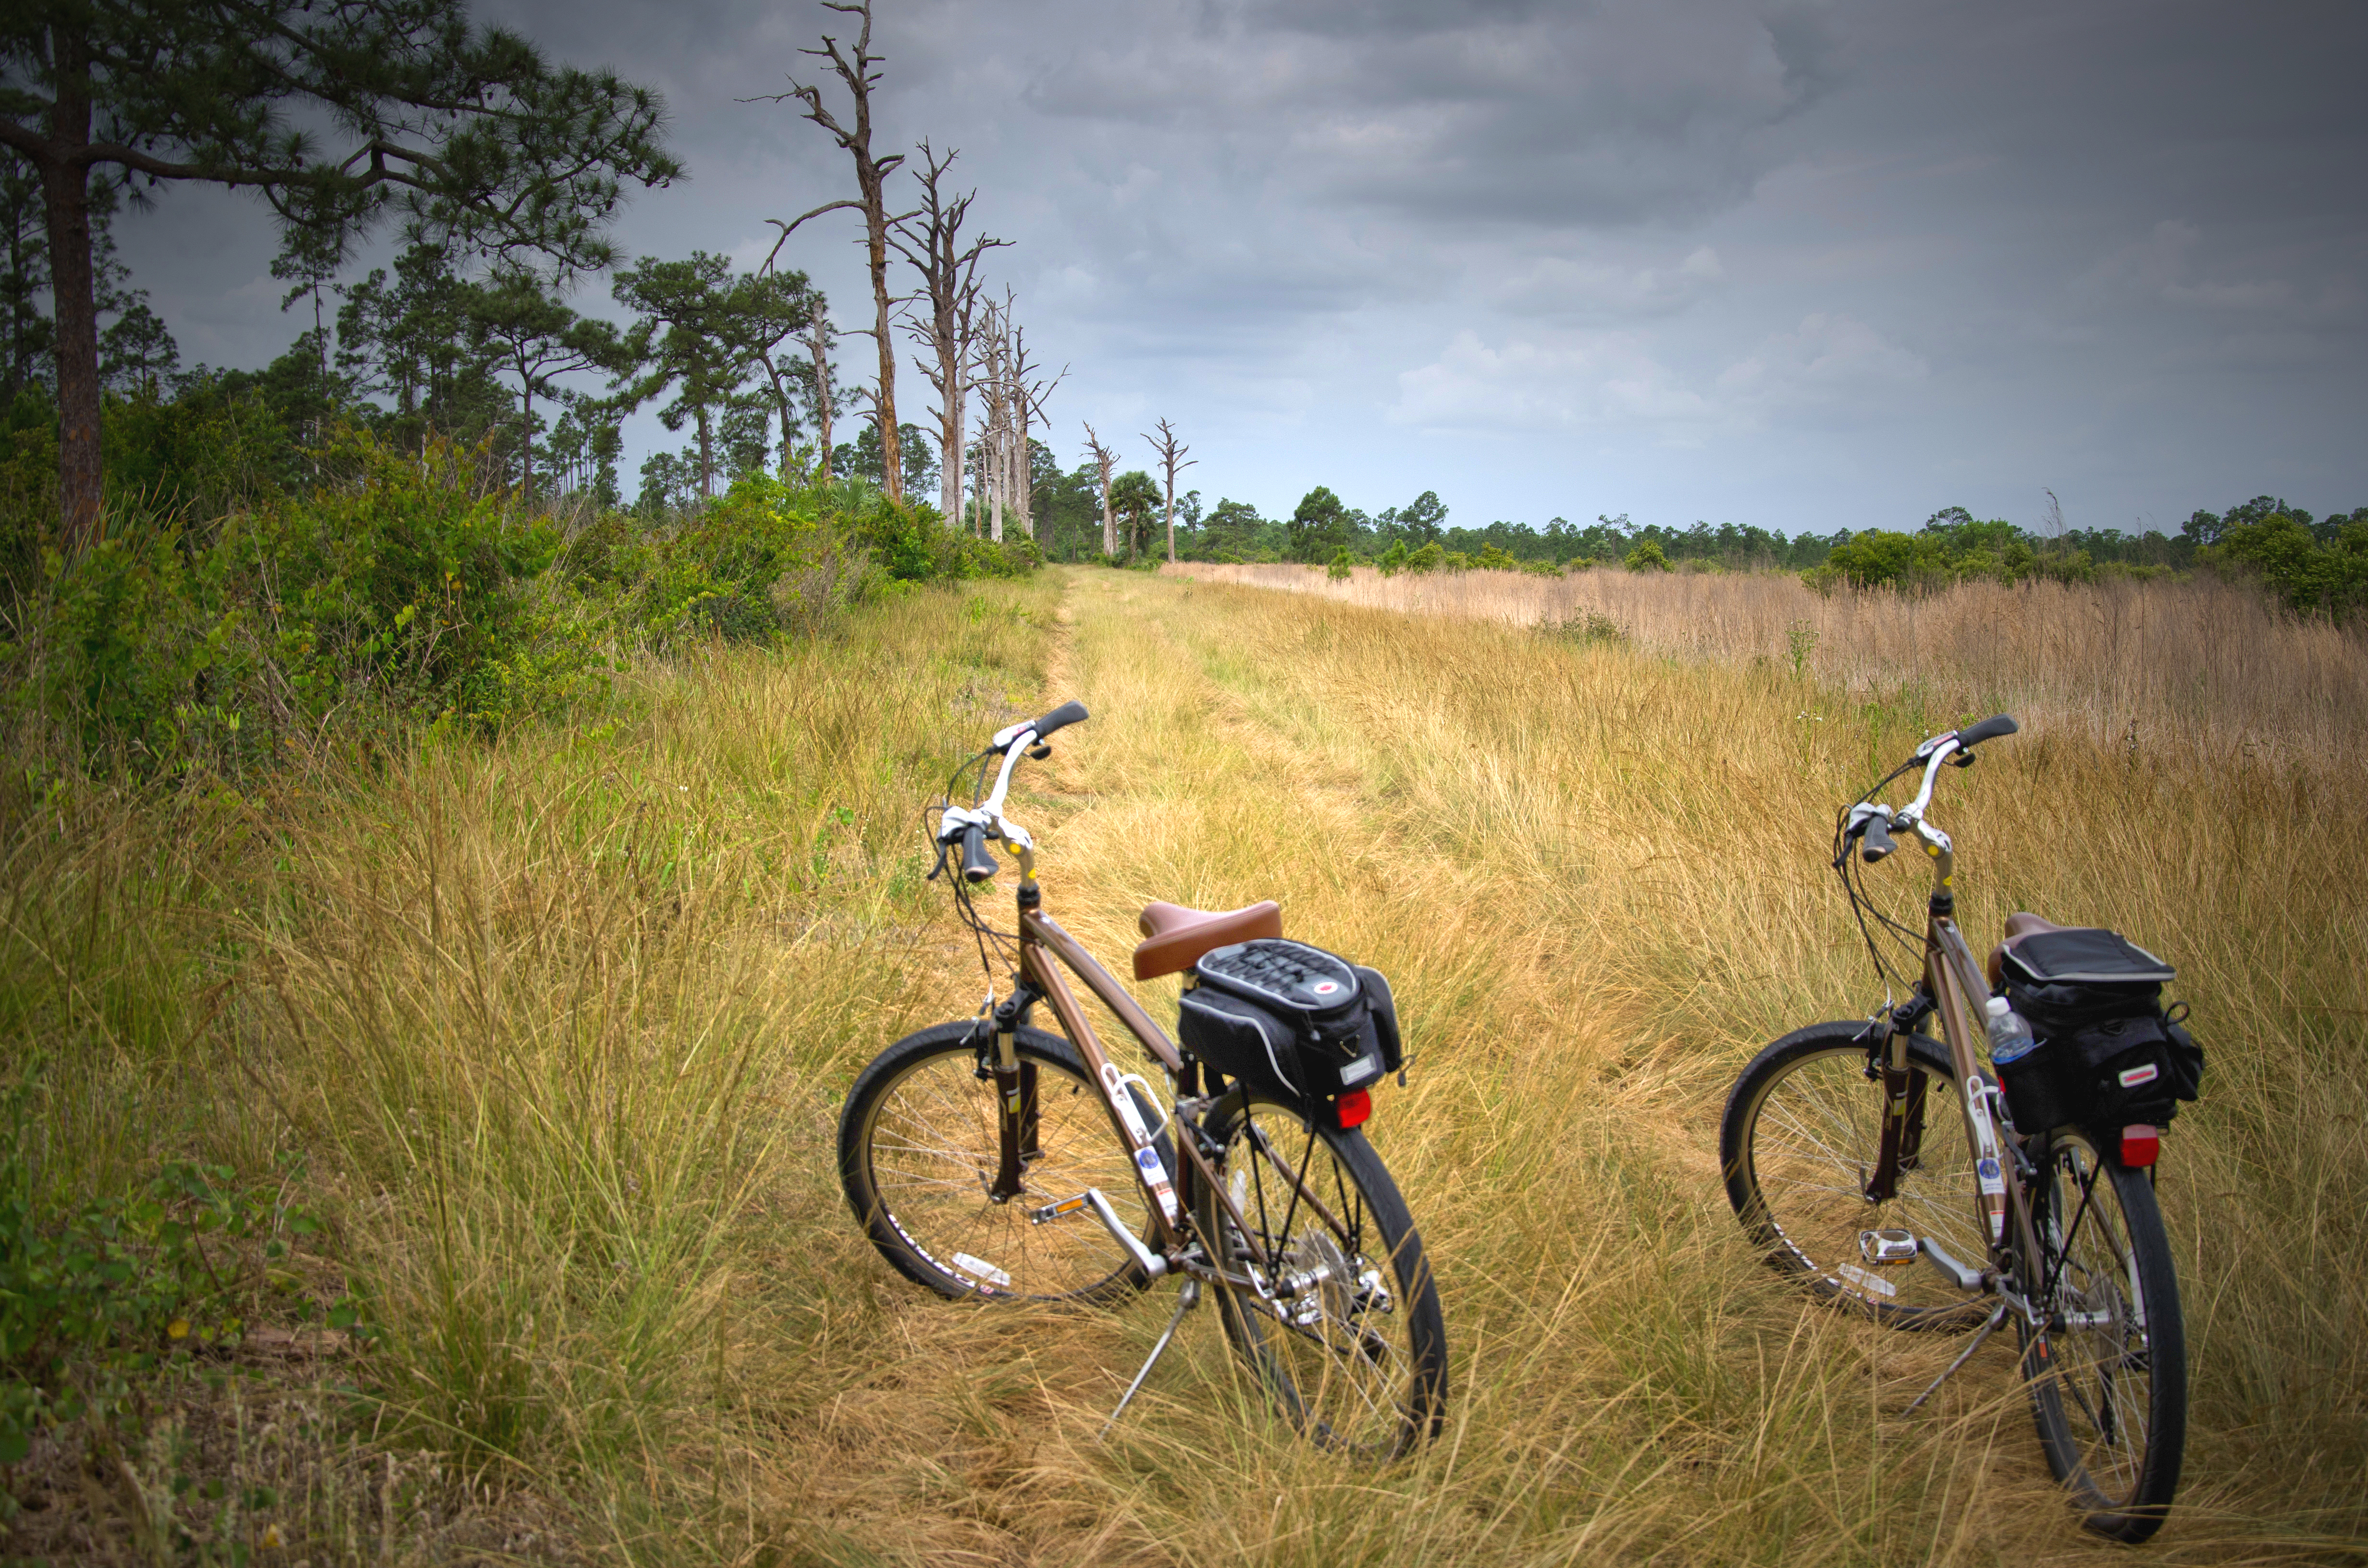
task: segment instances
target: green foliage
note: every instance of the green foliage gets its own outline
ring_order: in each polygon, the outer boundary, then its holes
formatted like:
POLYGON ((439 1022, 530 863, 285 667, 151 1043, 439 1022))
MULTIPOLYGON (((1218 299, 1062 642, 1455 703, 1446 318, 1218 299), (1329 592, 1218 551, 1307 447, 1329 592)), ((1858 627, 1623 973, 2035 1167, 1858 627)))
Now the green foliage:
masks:
POLYGON ((1120 536, 1125 542, 1127 557, 1131 562, 1142 554, 1144 537, 1153 520, 1159 515, 1163 496, 1156 483, 1145 471, 1128 471, 1114 477, 1110 484, 1110 505, 1120 525, 1120 536))
POLYGON ((2220 569, 2257 576, 2293 611, 2340 619, 2368 602, 2368 508, 2339 521, 2332 537, 2323 542, 2302 519, 2283 510, 2221 528, 2214 542, 2198 551, 2199 562, 2220 569))
POLYGON ((720 501, 646 528, 618 512, 594 516, 573 538, 483 478, 488 454, 433 441, 419 457, 400 456, 367 432, 347 427, 305 458, 324 478, 306 494, 272 494, 200 527, 180 510, 116 513, 104 538, 70 556, 47 547, 0 644, 0 706, 23 759, 38 767, 152 777, 208 771, 236 777, 316 744, 324 730, 425 722, 488 728, 601 696, 624 651, 643 641, 664 649, 707 638, 746 642, 814 631, 849 604, 904 584, 1024 575, 1042 562, 1034 541, 1016 534, 1000 544, 949 529, 932 506, 896 504, 863 483, 797 486, 758 472, 745 474, 720 501))
POLYGON ((1405 569, 1411 552, 1407 550, 1404 539, 1394 541, 1378 559, 1376 563, 1383 577, 1393 577, 1400 571, 1405 569))
POLYGON ((1509 571, 1518 569, 1520 562, 1508 552, 1493 544, 1487 544, 1473 559, 1472 569, 1509 571))
POLYGON ((1334 581, 1346 580, 1351 576, 1356 562, 1353 555, 1347 546, 1343 545, 1336 552, 1327 565, 1327 578, 1334 581))
POLYGON ((1616 646, 1625 643, 1628 640, 1626 631, 1614 619, 1599 611, 1588 610, 1559 621, 1542 621, 1537 628, 1541 632, 1581 644, 1616 646))
POLYGON ((1313 563, 1329 560, 1335 551, 1349 543, 1347 509, 1338 495, 1320 484, 1303 496, 1287 526, 1290 554, 1292 560, 1313 563))
MULTIPOLYGON (((0 1465, 24 1460, 33 1433, 45 1423, 96 1415, 105 1419, 123 1396, 122 1375, 151 1369, 167 1357, 238 1339, 255 1302, 294 1280, 278 1265, 302 1238, 321 1233, 321 1222, 288 1199, 289 1165, 278 1184, 240 1186, 231 1167, 169 1161, 131 1191, 106 1197, 57 1194, 42 1178, 29 1115, 40 1063, 0 1095, 0 1465)), ((347 1307, 340 1326, 356 1322, 347 1307)))
POLYGON ((1447 564, 1446 552, 1437 540, 1432 540, 1417 549, 1406 558, 1405 570, 1419 574, 1427 574, 1442 569, 1447 564))
POLYGON ((1630 572, 1667 572, 1671 570, 1671 564, 1659 543, 1651 540, 1645 540, 1634 546, 1623 559, 1623 564, 1630 572))

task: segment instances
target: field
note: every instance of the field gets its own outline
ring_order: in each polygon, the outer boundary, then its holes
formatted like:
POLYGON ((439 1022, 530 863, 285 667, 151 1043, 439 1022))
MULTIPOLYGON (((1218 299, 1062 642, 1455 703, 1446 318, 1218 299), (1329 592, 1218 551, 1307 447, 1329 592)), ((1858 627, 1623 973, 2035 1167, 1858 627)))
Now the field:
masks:
MULTIPOLYGON (((1352 601, 1212 580, 1082 570, 910 596, 789 652, 723 653, 642 669, 598 721, 323 764, 256 794, 7 796, 0 1035, 13 1064, 44 1059, 28 1131, 48 1179, 80 1191, 120 1189, 167 1151, 277 1178, 328 1222, 287 1261, 246 1344, 154 1386, 118 1450, 44 1438, 13 1483, 28 1497, 0 1553, 169 1562, 173 1535, 270 1541, 255 1562, 1852 1563, 2128 1561, 2081 1535, 2048 1479, 2004 1348, 1986 1349, 1926 1415, 1896 1415, 1950 1349, 1806 1308, 1748 1256, 1718 1187, 1715 1119, 1734 1072, 1768 1038, 1879 1002, 1825 860, 1833 809, 1932 731, 2004 706, 2026 721, 1934 806, 1958 843, 1964 922, 1978 937, 2014 908, 2116 926, 2176 961, 2211 1062, 2204 1096, 2167 1138, 2163 1186, 2187 1306, 2195 1403, 2180 1505, 2148 1555, 2159 1562, 2359 1562, 2368 1542, 2368 814, 2358 806, 2368 660, 2357 637, 2283 626, 2235 591, 2133 584, 2057 600, 1965 588, 1918 606, 1917 628, 1777 582, 1595 574, 1554 585, 1550 615, 1435 597, 1487 586, 1352 580, 1352 601), (1108 1442, 1095 1434, 1169 1310, 1163 1291, 1121 1312, 986 1311, 927 1300, 881 1265, 844 1210, 831 1161, 836 1108, 856 1070, 889 1039, 975 1007, 985 981, 926 868, 918 810, 990 730, 1071 696, 1094 711, 1016 791, 1054 916, 1116 965, 1148 899, 1221 908, 1274 896, 1291 932, 1384 969, 1409 1024, 1410 1085, 1379 1091, 1372 1135, 1407 1196, 1441 1279, 1454 1386, 1444 1438, 1394 1468, 1343 1467, 1265 1416, 1204 1312, 1108 1442), (371 1339, 303 1330, 307 1305, 353 1290, 371 1339), (222 1478, 233 1509, 175 1500, 174 1473, 222 1478)), ((1137 988, 1156 1017, 1173 1014, 1173 980, 1137 988)))

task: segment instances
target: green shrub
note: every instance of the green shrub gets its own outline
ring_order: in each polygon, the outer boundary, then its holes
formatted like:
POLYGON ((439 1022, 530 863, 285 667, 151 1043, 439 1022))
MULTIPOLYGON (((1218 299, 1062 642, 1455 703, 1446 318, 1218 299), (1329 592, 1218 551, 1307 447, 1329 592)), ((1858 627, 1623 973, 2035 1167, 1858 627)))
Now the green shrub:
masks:
POLYGON ((1356 560, 1349 548, 1344 545, 1337 550, 1327 565, 1327 578, 1334 581, 1346 580, 1351 577, 1356 560))
POLYGON ((1447 553, 1440 542, 1434 540, 1425 544, 1406 559, 1406 569, 1416 574, 1426 574, 1443 569, 1447 561, 1447 553))
POLYGON ((1386 551, 1378 558, 1376 564, 1382 575, 1385 577, 1393 577, 1406 567, 1410 553, 1407 550, 1405 541, 1401 539, 1394 541, 1386 551))
POLYGON ((2297 613, 2326 615, 2339 619, 2368 600, 2368 518, 2356 517, 2343 525, 2331 541, 2322 545, 2301 522, 2282 511, 2227 528, 2216 542, 2199 552, 2200 562, 2225 572, 2256 576, 2297 613))
MULTIPOLYGON (((42 1181, 34 1140, 28 1138, 31 1074, 0 1095, 0 1466, 25 1460, 33 1432, 46 1423, 94 1415, 105 1420, 123 1396, 122 1374, 148 1370, 167 1357, 237 1340, 252 1305, 275 1287, 269 1265, 289 1254, 290 1239, 320 1233, 320 1221, 288 1201, 283 1184, 239 1187, 230 1167, 168 1162, 131 1191, 106 1198, 55 1193, 42 1181), (71 1381, 65 1374, 75 1362, 96 1362, 98 1375, 71 1381)), ((354 1321, 350 1309, 340 1308, 341 1327, 354 1321)))
POLYGON ((1655 571, 1667 573, 1672 569, 1670 563, 1661 546, 1656 540, 1645 540, 1630 550, 1622 563, 1629 572, 1655 571))
POLYGON ((45 733, 57 765, 146 776, 203 765, 227 773, 270 759, 336 713, 490 723, 548 704, 551 681, 578 690, 606 661, 580 623, 531 604, 526 585, 552 562, 560 537, 547 518, 529 517, 477 487, 474 455, 439 443, 416 459, 399 457, 361 433, 344 432, 318 454, 331 479, 305 498, 278 498, 199 528, 163 517, 112 511, 108 536, 70 558, 48 550, 40 589, 17 602, 8 641, 0 644, 8 712, 20 738, 45 733))

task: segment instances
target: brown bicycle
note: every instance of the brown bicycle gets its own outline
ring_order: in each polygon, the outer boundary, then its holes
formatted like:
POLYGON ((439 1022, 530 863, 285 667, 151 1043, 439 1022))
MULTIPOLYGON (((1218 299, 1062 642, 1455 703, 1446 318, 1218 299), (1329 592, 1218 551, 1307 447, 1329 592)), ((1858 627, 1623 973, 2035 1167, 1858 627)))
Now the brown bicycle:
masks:
MULTIPOLYGON (((1734 1085, 1722 1119, 1722 1157, 1732 1207, 1770 1263, 1824 1298, 1897 1328, 1973 1332, 1971 1342, 1908 1408, 1920 1408, 1994 1332, 2011 1324, 2020 1346, 2018 1366, 2048 1462, 2094 1531, 2131 1542, 2158 1530, 2180 1481, 2187 1402, 2184 1341, 2176 1278, 2152 1179, 2160 1130, 2149 1121, 2112 1126, 2037 1111, 2018 1130, 1998 1078, 1976 1052, 1992 1040, 1985 1016, 2008 950, 2044 933, 2108 937, 2016 914, 1985 972, 1954 920, 1952 842, 1925 817, 1941 767, 1971 764, 1975 746, 2018 729, 2003 715, 1924 741, 1911 758, 1841 813, 1833 860, 1885 983, 1907 978, 1887 946, 1918 964, 1911 994, 1865 1020, 1821 1024, 1786 1035, 1759 1052, 1734 1085), (1861 867, 1890 856, 1896 834, 1923 848, 1934 871, 1923 931, 1889 920, 1865 892, 1861 867), (1894 779, 1920 768, 1919 792, 1897 813, 1871 799, 1894 779), (1941 1040, 1923 1032, 1937 1017, 1941 1040)), ((2152 1081, 2152 1062, 2123 1072, 2122 1083, 2152 1081)))
MULTIPOLYGON (((1008 814, 1007 793, 1020 757, 1044 758, 1053 733, 1088 717, 1079 702, 1000 732, 976 758, 972 806, 943 806, 933 832, 940 871, 957 852, 956 901, 993 983, 1002 967, 1009 993, 987 997, 977 1017, 926 1028, 890 1046, 854 1082, 839 1126, 839 1167, 848 1200, 877 1249, 900 1274, 948 1299, 1118 1301, 1170 1277, 1179 1281, 1176 1311, 1110 1417, 1124 1412, 1204 1290, 1213 1291, 1230 1343, 1280 1413, 1321 1446, 1360 1456, 1397 1456, 1438 1429, 1447 1392, 1447 1358, 1440 1309, 1419 1235, 1390 1176, 1360 1129, 1372 1108, 1365 1091, 1307 1102, 1234 1081, 1178 1047, 1108 971, 1044 912, 1030 835, 1008 814), (1103 1047, 1065 976, 1074 976, 1140 1043, 1157 1079, 1122 1071, 1103 1047), (1018 861, 1016 930, 997 932, 971 896, 997 875, 996 841, 1018 861), (1058 1034, 1030 1025, 1038 1006, 1050 1006, 1058 1034)), ((1184 972, 1215 949, 1282 934, 1279 906, 1266 903, 1225 913, 1155 903, 1144 910, 1133 969, 1138 982, 1184 972)))

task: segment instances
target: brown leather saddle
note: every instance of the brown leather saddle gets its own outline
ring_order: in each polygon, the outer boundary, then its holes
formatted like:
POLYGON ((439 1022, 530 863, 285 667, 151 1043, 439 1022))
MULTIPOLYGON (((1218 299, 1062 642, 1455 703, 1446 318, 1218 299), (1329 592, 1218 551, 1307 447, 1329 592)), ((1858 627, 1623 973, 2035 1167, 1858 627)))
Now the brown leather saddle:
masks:
POLYGON ((1180 971, 1217 948, 1258 938, 1281 938, 1282 932, 1280 906, 1274 901, 1267 901, 1229 912, 1207 912, 1162 902, 1150 903, 1139 916, 1139 927, 1146 939, 1133 950, 1133 971, 1136 980, 1144 981, 1180 971))

